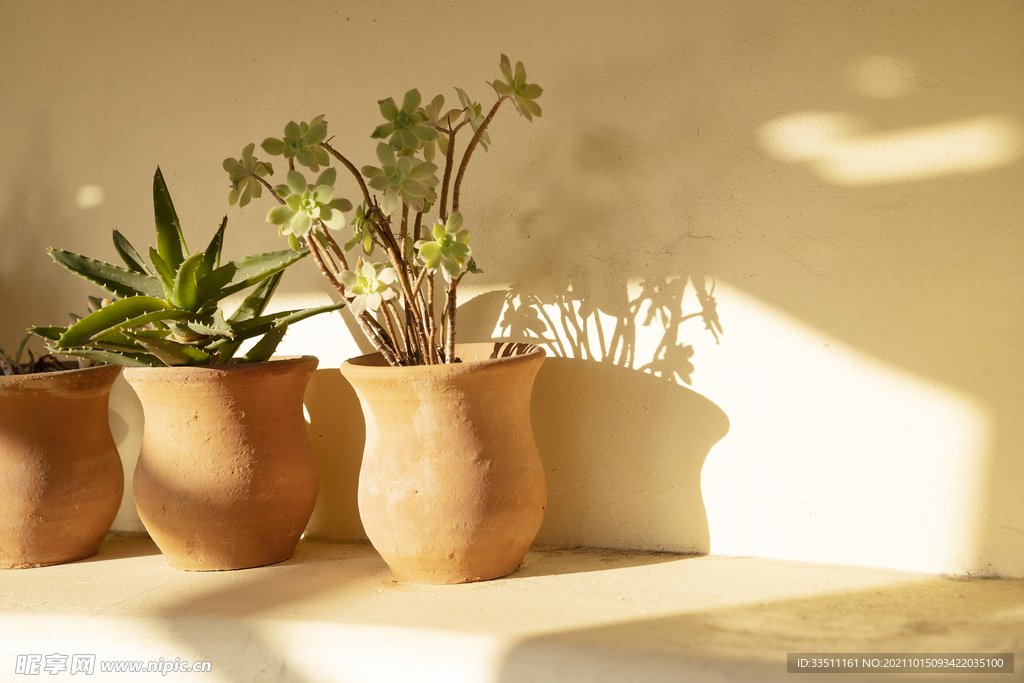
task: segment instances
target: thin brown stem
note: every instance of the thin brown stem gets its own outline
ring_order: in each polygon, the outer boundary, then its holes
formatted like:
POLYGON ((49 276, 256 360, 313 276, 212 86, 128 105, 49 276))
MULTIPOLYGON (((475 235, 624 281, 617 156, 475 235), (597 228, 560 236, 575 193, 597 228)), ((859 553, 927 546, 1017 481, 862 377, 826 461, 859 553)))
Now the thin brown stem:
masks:
MULTIPOLYGON (((365 312, 355 318, 366 336, 384 357, 391 366, 400 364, 386 342, 384 336, 379 334, 368 321, 369 316, 365 312)), ((312 235, 307 234, 305 238, 307 244, 321 273, 328 281, 341 295, 347 302, 351 303, 352 297, 346 295, 344 286, 328 268, 316 246, 316 242, 312 235)))
POLYGON ((430 341, 430 353, 436 362, 440 360, 437 355, 436 336, 437 332, 436 325, 435 300, 435 282, 432 272, 427 280, 428 286, 427 302, 428 318, 428 333, 430 341))
POLYGON ((402 205, 402 212, 400 230, 400 238, 399 242, 401 247, 400 253, 402 257, 403 261, 401 265, 405 265, 405 259, 408 252, 408 223, 409 209, 408 205, 403 202, 402 205))
POLYGON ((465 172, 472 154, 489 124, 496 114, 500 106, 510 96, 504 95, 499 98, 490 111, 485 119, 477 129, 466 150, 463 156, 455 182, 453 190, 452 207, 452 213, 458 212, 459 206, 459 202, 461 186, 465 172))
POLYGON ((447 309, 448 313, 447 317, 445 334, 445 363, 451 363, 455 362, 455 330, 456 308, 457 303, 456 298, 457 280, 449 280, 447 298, 447 309))
POLYGON ((439 214, 442 222, 447 221, 448 214, 447 207, 447 200, 452 168, 454 163, 455 143, 455 136, 458 131, 469 122, 468 117, 450 131, 448 139, 448 147, 446 155, 445 170, 442 185, 442 192, 439 207, 439 214))
MULTIPOLYGON (((397 342, 399 338, 392 320, 391 316, 393 305, 391 301, 384 301, 382 308, 384 322, 391 338, 395 344, 396 353, 403 365, 408 363, 405 362, 409 355, 408 351, 409 349, 407 339, 406 342, 406 351, 403 355, 402 348, 397 342)), ((400 321, 396 311, 394 311, 395 321, 400 321)))
POLYGON ((324 141, 319 144, 344 165, 351 173, 357 181, 368 207, 373 207, 374 205, 372 198, 359 170, 346 158, 340 153, 330 146, 328 142, 324 141))

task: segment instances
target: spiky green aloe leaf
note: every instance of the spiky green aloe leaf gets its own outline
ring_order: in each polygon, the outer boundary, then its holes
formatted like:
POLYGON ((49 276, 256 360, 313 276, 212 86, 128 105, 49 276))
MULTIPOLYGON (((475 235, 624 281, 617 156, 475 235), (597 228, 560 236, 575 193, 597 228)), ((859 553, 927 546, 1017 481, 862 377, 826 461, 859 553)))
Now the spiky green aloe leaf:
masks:
POLYGON ((159 166, 154 174, 153 193, 157 239, 157 252, 174 273, 189 254, 175 209, 159 166))
POLYGON ((150 353, 165 364, 171 366, 208 364, 210 360, 210 355, 201 349, 191 345, 177 342, 169 339, 153 338, 129 332, 128 336, 136 341, 150 353))
POLYGON ((119 300, 86 316, 69 327, 56 343, 59 348, 81 347, 92 341, 100 341, 105 337, 124 329, 143 325, 155 320, 187 317, 187 312, 175 308, 163 300, 155 297, 136 296, 119 300))
POLYGON ((83 358, 104 363, 132 367, 150 367, 166 365, 156 357, 146 353, 125 353, 102 349, 84 348, 59 349, 52 346, 48 346, 49 351, 83 358))
POLYGON ((197 271, 202 267, 205 258, 204 254, 198 253, 188 257, 178 269, 174 280, 171 301, 175 306, 184 310, 193 311, 197 310, 198 291, 197 278, 197 271))
MULTIPOLYGON (((232 327, 236 341, 242 341, 268 333, 280 324, 289 325, 318 314, 338 310, 345 307, 346 302, 339 303, 313 308, 291 310, 279 312, 242 321, 232 324, 232 327)), ((217 349, 229 342, 225 340, 217 340, 209 345, 209 349, 217 349)))
POLYGON ((119 297, 130 297, 139 295, 159 297, 164 293, 158 278, 145 274, 131 271, 114 265, 60 249, 51 248, 48 253, 55 262, 71 272, 119 297))
POLYGON ((283 275, 283 270, 262 281, 257 286, 228 319, 228 323, 236 323, 255 318, 263 314, 267 304, 277 288, 283 275))
POLYGON ((149 247, 149 253, 150 259, 158 275, 161 282, 163 291, 168 299, 170 299, 173 291, 173 284, 175 276, 175 272, 160 255, 156 249, 149 247))
POLYGON ((204 253, 204 262, 202 267, 199 272, 200 276, 204 276, 220 266, 221 254, 227 221, 227 216, 225 216, 221 224, 204 253))
POLYGON ((198 281, 198 298, 197 305, 199 309, 207 307, 234 293, 250 287, 275 274, 308 255, 308 250, 298 252, 289 249, 247 257, 224 265, 216 269, 198 281))
POLYGON ((278 346, 283 339, 287 331, 288 325, 285 323, 281 323, 263 335, 263 336, 245 355, 242 359, 243 362, 256 362, 267 361, 272 357, 278 346))
POLYGON ((145 262, 134 247, 131 244, 116 228, 113 232, 113 241, 115 248, 130 271, 147 275, 152 274, 145 262))
POLYGON ((66 328, 49 326, 42 326, 40 327, 33 327, 29 329, 30 333, 49 341, 57 341, 64 332, 65 332, 66 328))

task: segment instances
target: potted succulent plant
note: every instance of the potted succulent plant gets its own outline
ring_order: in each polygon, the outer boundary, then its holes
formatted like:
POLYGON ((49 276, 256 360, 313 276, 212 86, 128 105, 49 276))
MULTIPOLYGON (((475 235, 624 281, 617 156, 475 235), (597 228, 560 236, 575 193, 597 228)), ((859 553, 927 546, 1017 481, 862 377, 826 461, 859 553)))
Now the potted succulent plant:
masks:
POLYGON ((0 347, 0 568, 21 568, 42 566, 78 560, 95 554, 117 513, 123 494, 123 470, 107 418, 110 390, 121 368, 114 366, 79 367, 78 363, 62 362, 50 354, 37 357, 28 349, 29 360, 21 362, 29 336, 11 356, 0 347))
POLYGON ((291 323, 345 306, 345 302, 317 308, 264 314, 285 268, 309 254, 289 249, 221 263, 226 217, 204 251, 190 253, 160 169, 153 180, 157 248, 150 248, 148 263, 116 229, 113 244, 125 264, 124 268, 53 248, 49 251, 56 263, 106 290, 113 298, 69 326, 33 328, 33 332, 47 339, 52 351, 127 366, 123 374, 139 396, 146 414, 142 448, 132 484, 141 521, 174 568, 193 570, 237 569, 274 563, 290 557, 311 514, 318 490, 319 474, 300 408, 305 387, 318 362, 315 357, 269 360, 291 323), (252 287, 256 288, 229 317, 217 305, 228 296, 252 287), (258 339, 243 356, 235 358, 246 339, 258 339))
POLYGON ((534 377, 545 355, 541 348, 524 344, 455 344, 457 289, 464 276, 479 272, 470 243, 469 220, 459 210, 466 169, 477 148, 488 149, 488 126, 506 102, 528 121, 540 116, 541 86, 528 82, 524 65, 500 56, 501 77, 490 84, 498 97, 488 111, 457 87, 458 105, 447 110, 440 94, 425 104, 418 89, 406 92, 400 104, 389 98, 377 102, 384 121, 375 130, 377 164, 358 168, 330 142, 325 116, 285 125, 283 138, 268 137, 260 144, 265 154, 284 157, 289 165, 283 183, 271 186, 272 166, 254 155, 255 142, 223 164, 232 184, 228 203, 244 206, 267 190, 277 202, 266 215, 295 249, 307 248, 324 277, 341 297, 378 353, 344 362, 342 372, 358 393, 368 429, 359 483, 359 509, 366 534, 399 578, 423 582, 451 583, 500 577, 517 569, 541 524, 547 499, 543 470, 529 423, 529 403, 534 377), (334 189, 339 167, 353 179, 361 197, 356 209, 334 189), (342 247, 332 233, 347 227, 352 232, 342 247))

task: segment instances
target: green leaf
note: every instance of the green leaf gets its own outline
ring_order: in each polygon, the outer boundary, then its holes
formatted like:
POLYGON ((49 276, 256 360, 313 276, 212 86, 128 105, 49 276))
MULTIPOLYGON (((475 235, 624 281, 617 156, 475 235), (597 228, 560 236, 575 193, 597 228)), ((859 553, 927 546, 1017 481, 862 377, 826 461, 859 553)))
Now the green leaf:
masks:
POLYGON ((157 251, 171 269, 176 272, 178 268, 188 254, 187 246, 168 190, 161 171, 158 167, 154 176, 153 191, 157 237, 157 251))
POLYGON ((139 295, 160 296, 163 292, 158 279, 154 276, 131 271, 114 265, 77 254, 58 249, 50 249, 49 254, 54 261, 66 269, 118 297, 127 297, 139 295))
POLYGON ((417 89, 411 89, 405 95, 403 101, 402 109, 409 113, 413 113, 419 106, 422 100, 421 95, 417 89))
POLYGON ((378 139, 386 138, 394 132, 394 128, 393 124, 389 122, 381 125, 375 128, 371 135, 371 138, 378 139))
POLYGON ((169 300, 170 294, 173 290, 173 284, 175 275, 175 271, 169 266, 155 249, 150 246, 149 253, 150 259, 162 282, 164 291, 167 295, 169 300))
POLYGON ((246 354, 243 358, 243 362, 260 362, 269 360, 284 337, 287 331, 287 324, 283 324, 275 327, 263 336, 261 340, 254 345, 246 354))
POLYGON ((267 153, 271 155, 282 155, 285 150, 285 143, 279 139, 268 137, 263 142, 261 145, 262 149, 267 153))
POLYGON ((383 117, 390 122, 392 122, 398 117, 398 109, 391 97, 378 102, 380 111, 383 117))
POLYGON ((513 84, 513 75, 509 58, 506 55, 502 54, 500 58, 500 67, 503 75, 509 84, 513 84))
POLYGON ((112 334, 124 328, 145 324, 151 321, 183 316, 185 312, 174 308, 162 299, 145 296, 137 296, 118 300, 109 305, 94 312, 70 326, 57 341, 57 345, 62 348, 83 346, 95 339, 101 339, 106 335, 112 334))
MULTIPOLYGON (((312 316, 345 308, 345 301, 320 307, 284 311, 242 321, 232 325, 236 340, 245 340, 265 334, 281 323, 290 325, 312 316)), ((209 348, 218 348, 224 345, 224 342, 219 341, 211 344, 209 348)))
POLYGON ((203 308, 243 289, 250 287, 271 276, 308 255, 308 251, 298 252, 289 249, 251 256, 226 264, 215 270, 198 282, 198 306, 203 308))
POLYGON ((262 314, 278 286, 283 275, 283 270, 263 280, 246 298, 230 317, 227 323, 236 323, 255 318, 262 314))
POLYGON ((59 349, 60 353, 88 359, 104 363, 132 367, 158 367, 166 365, 154 356, 147 354, 119 352, 110 350, 83 348, 75 348, 73 349, 59 349))
POLYGON ((131 271, 151 276, 151 272, 137 251, 119 231, 115 229, 113 232, 113 242, 116 249, 127 267, 131 271))
POLYGON ((204 263, 205 255, 197 253, 187 258, 181 265, 175 277, 172 295, 172 303, 183 310, 195 311, 197 302, 197 271, 204 263))
POLYGON ((208 364, 211 356, 204 351, 188 344, 184 344, 167 339, 157 339, 149 338, 139 335, 129 335, 154 356, 167 365, 172 366, 208 364))
POLYGON ((227 216, 225 216, 221 224, 204 253, 204 263, 199 276, 207 274, 216 268, 220 267, 221 254, 223 243, 224 233, 226 228, 227 216))
POLYGON ((51 327, 32 327, 28 330, 33 334, 49 341, 57 341, 66 330, 66 328, 49 326, 51 327))

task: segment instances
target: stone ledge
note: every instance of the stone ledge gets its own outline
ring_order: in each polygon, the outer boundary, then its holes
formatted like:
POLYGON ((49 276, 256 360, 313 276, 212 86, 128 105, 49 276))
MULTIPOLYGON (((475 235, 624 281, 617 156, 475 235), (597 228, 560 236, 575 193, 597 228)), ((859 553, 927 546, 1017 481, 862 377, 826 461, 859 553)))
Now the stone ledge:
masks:
MULTIPOLYGON (((87 678, 66 672, 29 677, 14 674, 16 654, 96 654, 98 660, 196 660, 212 662, 210 674, 170 673, 159 680, 389 683, 395 681, 452 683, 742 681, 835 681, 835 675, 786 674, 786 652, 1014 652, 1017 674, 941 675, 942 680, 1024 681, 1024 580, 965 580, 887 570, 723 556, 699 557, 592 549, 531 551, 519 572, 500 580, 453 586, 429 586, 396 582, 371 546, 304 540, 291 560, 270 567, 230 572, 189 573, 172 570, 148 538, 110 537, 96 557, 67 565, 0 572, 0 680, 156 680, 155 674, 97 673, 87 678)), ((868 675, 862 681, 911 681, 924 675, 868 675)))

